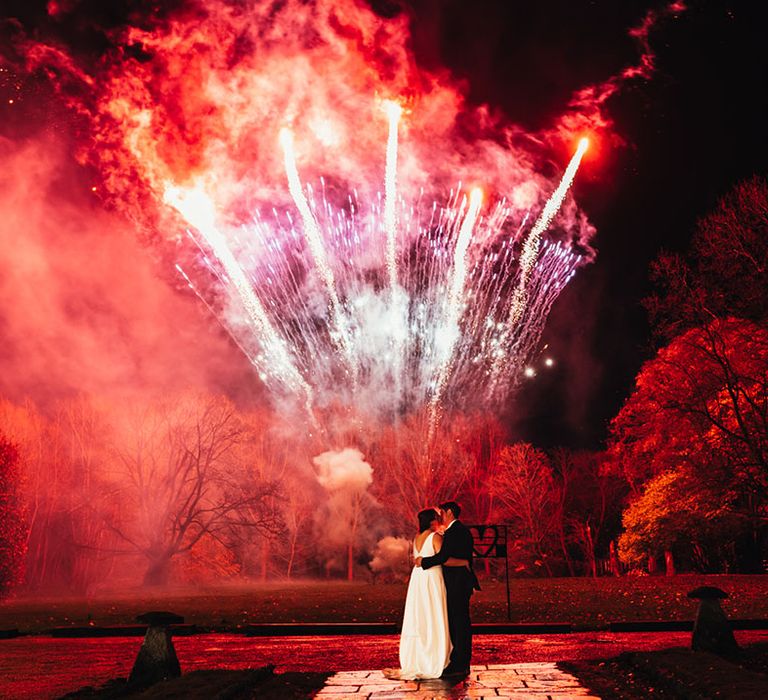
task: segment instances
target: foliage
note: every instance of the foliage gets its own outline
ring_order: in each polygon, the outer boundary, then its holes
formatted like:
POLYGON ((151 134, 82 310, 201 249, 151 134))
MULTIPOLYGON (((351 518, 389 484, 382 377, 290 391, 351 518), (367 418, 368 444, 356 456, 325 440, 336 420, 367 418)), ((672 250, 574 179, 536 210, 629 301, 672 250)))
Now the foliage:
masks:
POLYGON ((236 579, 242 572, 242 568, 234 550, 213 537, 205 535, 187 552, 185 556, 179 557, 174 568, 176 574, 175 579, 185 583, 194 584, 213 584, 236 579))
POLYGON ((548 554, 552 550, 551 539, 555 531, 556 501, 553 472, 546 454, 527 443, 518 443, 503 448, 499 456, 499 467, 488 487, 489 492, 499 505, 499 509, 505 522, 509 523, 512 536, 517 540, 518 548, 533 555, 533 566, 542 567, 550 576, 552 572, 548 554))
POLYGON ((557 491, 559 496, 557 504, 558 525, 557 529, 561 548, 569 574, 576 574, 576 564, 581 561, 586 574, 598 576, 598 558, 605 558, 620 527, 621 512, 627 492, 626 482, 620 477, 605 468, 605 458, 603 453, 558 449, 553 452, 551 459, 556 476, 557 491))
MULTIPOLYGON (((386 503, 391 515, 392 534, 412 536, 415 525, 415 516, 420 510, 446 500, 466 498, 473 503, 482 501, 481 491, 486 491, 486 469, 493 464, 492 456, 497 450, 500 430, 496 422, 485 417, 471 414, 450 414, 443 417, 439 431, 432 442, 427 440, 429 419, 426 412, 406 416, 395 424, 382 428, 366 453, 374 463, 375 479, 372 492, 379 501, 386 503)), ((478 512, 467 511, 465 516, 474 519, 488 514, 481 506, 478 512)))
POLYGON ((727 495, 708 487, 707 483, 689 472, 685 467, 664 472, 649 481, 640 497, 634 500, 625 511, 623 517, 624 531, 619 540, 619 553, 623 562, 632 567, 644 567, 650 554, 669 550, 684 561, 687 556, 697 568, 706 569, 712 563, 722 560, 723 550, 738 530, 738 521, 729 508, 727 495))
MULTIPOLYGON (((617 522, 609 481, 598 474, 600 460, 562 458, 572 466, 535 472, 549 458, 529 445, 507 445, 497 420, 479 415, 447 415, 433 444, 426 443, 424 416, 403 416, 397 425, 334 432, 340 446, 361 445, 373 479, 368 489, 329 488, 320 482, 313 462, 330 438, 301 437, 294 426, 267 410, 244 410, 213 394, 182 392, 166 396, 134 395, 128 402, 105 397, 80 396, 58 401, 44 415, 34 406, 0 402, 0 423, 20 446, 21 497, 29 512, 30 531, 25 584, 29 590, 83 593, 134 584, 143 571, 146 583, 208 581, 215 577, 251 579, 316 576, 372 576, 377 542, 388 536, 412 538, 417 510, 456 497, 465 509, 461 517, 469 523, 510 522, 513 569, 535 573, 595 573, 595 558, 604 556, 617 522), (525 501, 528 488, 537 494, 532 504, 525 501)), ((489 560, 485 574, 501 571, 489 560)))
POLYGON ((17 449, 0 434, 0 598, 6 596, 21 580, 23 576, 27 532, 25 520, 25 510, 20 497, 18 468, 19 458, 17 449))

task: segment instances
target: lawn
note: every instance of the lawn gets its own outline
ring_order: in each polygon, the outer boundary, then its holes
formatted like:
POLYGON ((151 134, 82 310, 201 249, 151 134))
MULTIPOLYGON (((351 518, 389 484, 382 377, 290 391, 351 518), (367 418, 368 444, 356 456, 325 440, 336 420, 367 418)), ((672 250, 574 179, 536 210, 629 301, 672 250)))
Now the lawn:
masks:
MULTIPOLYGON (((104 626, 134 624, 135 614, 154 609, 170 610, 184 616, 187 623, 232 630, 246 624, 293 622, 398 622, 401 617, 406 588, 403 584, 381 584, 329 582, 303 582, 299 583, 273 583, 168 592, 162 595, 143 590, 117 595, 82 598, 31 598, 22 596, 0 603, 0 630, 17 628, 23 631, 42 631, 53 627, 91 625, 104 626)), ((681 575, 674 577, 637 577, 589 579, 575 578, 545 579, 515 579, 511 581, 513 622, 566 622, 585 627, 600 627, 610 622, 693 619, 697 604, 686 597, 688 591, 701 585, 715 585, 727 591, 731 597, 723 603, 726 613, 733 619, 768 618, 768 576, 706 575, 681 575)), ((474 622, 504 622, 506 618, 506 595, 503 583, 485 582, 482 591, 474 595, 472 607, 474 622)))

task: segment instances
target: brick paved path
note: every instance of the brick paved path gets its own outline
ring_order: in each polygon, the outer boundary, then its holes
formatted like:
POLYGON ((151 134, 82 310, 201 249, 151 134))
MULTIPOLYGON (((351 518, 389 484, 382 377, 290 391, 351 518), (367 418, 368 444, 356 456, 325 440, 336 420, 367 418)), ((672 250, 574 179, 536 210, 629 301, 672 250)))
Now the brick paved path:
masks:
POLYGON ((316 700, 429 700, 433 699, 476 700, 483 698, 498 700, 505 698, 517 700, 529 699, 534 700, 599 700, 581 685, 576 678, 558 669, 554 663, 521 663, 517 664, 494 664, 473 666, 468 678, 455 681, 432 680, 418 681, 392 680, 386 677, 383 671, 352 671, 338 672, 327 680, 325 687, 316 695, 316 700))

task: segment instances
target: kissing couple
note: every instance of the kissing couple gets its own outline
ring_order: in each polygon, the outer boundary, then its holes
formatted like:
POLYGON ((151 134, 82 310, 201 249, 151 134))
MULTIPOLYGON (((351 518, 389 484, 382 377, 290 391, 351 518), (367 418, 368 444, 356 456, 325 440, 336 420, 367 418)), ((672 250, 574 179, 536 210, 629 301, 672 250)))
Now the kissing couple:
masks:
POLYGON ((457 677, 465 676, 469 673, 472 645, 472 636, 470 614, 470 599, 474 589, 481 590, 472 566, 474 545, 471 531, 458 519, 462 509, 455 501, 448 501, 435 508, 425 509, 418 513, 418 530, 413 543, 414 564, 407 591, 399 651, 401 679, 417 679, 457 677))

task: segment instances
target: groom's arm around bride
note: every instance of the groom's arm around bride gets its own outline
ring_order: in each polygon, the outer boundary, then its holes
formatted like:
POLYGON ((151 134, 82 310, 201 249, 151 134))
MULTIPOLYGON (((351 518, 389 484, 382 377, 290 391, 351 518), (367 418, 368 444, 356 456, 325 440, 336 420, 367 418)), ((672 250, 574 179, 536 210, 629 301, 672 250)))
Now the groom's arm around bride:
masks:
MULTIPOLYGON (((469 560, 469 576, 474 590, 481 590, 472 566, 474 547, 473 537, 469 529, 458 519, 453 519, 448 525, 443 536, 443 543, 439 552, 433 556, 416 559, 415 564, 425 569, 438 565, 444 565, 450 558, 469 560)), ((444 568, 443 575, 462 577, 466 576, 467 569, 454 567, 444 568)))

